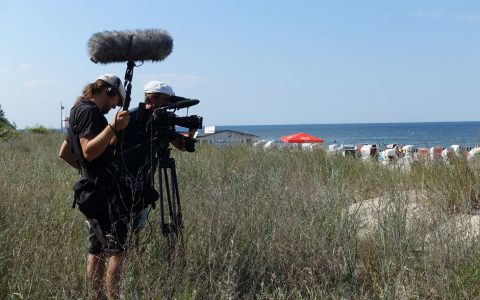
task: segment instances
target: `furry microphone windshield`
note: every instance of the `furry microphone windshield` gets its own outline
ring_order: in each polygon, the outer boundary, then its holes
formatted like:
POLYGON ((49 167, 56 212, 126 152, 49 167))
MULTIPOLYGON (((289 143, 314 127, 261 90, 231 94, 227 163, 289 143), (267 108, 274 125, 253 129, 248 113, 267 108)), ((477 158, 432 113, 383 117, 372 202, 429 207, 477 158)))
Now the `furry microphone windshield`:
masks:
POLYGON ((91 59, 94 63, 98 62, 104 64, 117 62, 144 61, 151 61, 155 62, 164 60, 172 51, 173 47, 173 41, 171 37, 166 31, 157 29, 146 29, 148 30, 125 31, 107 31, 96 33, 88 40, 88 49, 91 59))

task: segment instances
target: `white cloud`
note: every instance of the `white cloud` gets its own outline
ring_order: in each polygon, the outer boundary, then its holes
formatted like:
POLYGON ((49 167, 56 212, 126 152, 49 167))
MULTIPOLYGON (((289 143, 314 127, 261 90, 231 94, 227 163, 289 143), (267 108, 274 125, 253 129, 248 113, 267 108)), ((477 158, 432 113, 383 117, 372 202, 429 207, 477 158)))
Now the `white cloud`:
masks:
POLYGON ((480 22, 480 16, 476 15, 460 14, 456 14, 446 13, 444 9, 440 9, 442 10, 428 12, 420 11, 415 12, 414 15, 418 17, 431 18, 438 18, 449 19, 464 20, 476 22, 480 22))
POLYGON ((179 74, 163 73, 158 74, 152 74, 143 76, 145 81, 157 80, 162 81, 174 87, 189 87, 204 83, 207 80, 202 77, 194 74, 179 74))
POLYGON ((17 70, 21 72, 30 70, 30 68, 31 70, 33 66, 30 64, 22 64, 18 66, 17 70))
POLYGON ((50 80, 42 78, 35 78, 37 79, 32 79, 25 82, 25 85, 29 87, 39 87, 46 86, 50 84, 50 80))
POLYGON ((8 75, 10 72, 11 74, 12 68, 8 66, 4 66, 0 65, 0 75, 8 75))
POLYGON ((2 75, 6 75, 10 76, 15 75, 19 75, 23 73, 27 72, 31 70, 33 66, 30 64, 19 64, 21 65, 12 66, 4 65, 0 65, 0 76, 2 75))

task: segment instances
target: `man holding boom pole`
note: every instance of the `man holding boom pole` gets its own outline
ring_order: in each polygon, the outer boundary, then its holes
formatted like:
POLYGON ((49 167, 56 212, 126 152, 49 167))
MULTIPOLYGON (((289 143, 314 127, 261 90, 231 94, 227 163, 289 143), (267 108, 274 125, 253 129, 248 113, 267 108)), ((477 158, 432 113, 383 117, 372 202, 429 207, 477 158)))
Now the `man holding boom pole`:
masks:
POLYGON ((101 298, 103 294, 103 280, 105 274, 107 295, 111 299, 120 298, 120 285, 124 259, 124 253, 130 215, 131 203, 124 203, 133 197, 128 187, 122 186, 118 171, 115 167, 114 147, 117 143, 117 150, 121 148, 123 132, 129 121, 128 108, 130 103, 131 83, 136 62, 150 61, 154 62, 163 61, 173 50, 173 40, 166 31, 157 29, 130 31, 105 31, 94 34, 87 43, 91 61, 102 64, 127 62, 127 69, 125 73, 125 87, 117 76, 106 74, 84 88, 83 96, 78 99, 71 112, 68 138, 61 147, 59 156, 72 166, 82 171, 82 178, 74 185, 75 203, 87 218, 89 226, 90 242, 87 266, 87 275, 93 285, 95 298, 101 298), (123 111, 116 114, 115 118, 109 124, 103 115, 116 105, 123 106, 123 111), (107 271, 104 263, 108 257, 107 271))
POLYGON ((122 202, 117 182, 112 182, 113 168, 113 152, 114 146, 117 141, 117 131, 125 128, 129 120, 128 112, 124 111, 117 114, 109 124, 104 115, 116 106, 120 106, 125 98, 125 92, 120 80, 116 75, 106 74, 99 77, 96 81, 85 86, 82 96, 78 98, 70 113, 70 125, 67 139, 63 143, 60 150, 59 156, 72 166, 80 170, 81 177, 74 186, 75 195, 74 199, 75 203, 86 217, 89 230, 89 240, 87 264, 87 277, 91 283, 95 298, 102 298, 104 281, 108 297, 113 299, 118 297, 128 230, 129 215, 122 202))

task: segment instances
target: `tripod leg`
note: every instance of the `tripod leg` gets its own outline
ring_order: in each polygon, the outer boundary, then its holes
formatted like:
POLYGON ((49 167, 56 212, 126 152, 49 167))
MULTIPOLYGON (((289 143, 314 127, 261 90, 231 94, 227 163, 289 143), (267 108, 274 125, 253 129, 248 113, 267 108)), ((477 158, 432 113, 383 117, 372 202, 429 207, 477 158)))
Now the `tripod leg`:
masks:
POLYGON ((179 189, 176 171, 175 162, 173 159, 170 172, 171 178, 171 185, 173 198, 173 205, 175 208, 174 218, 172 222, 175 229, 176 244, 179 244, 175 252, 176 262, 180 264, 180 266, 185 266, 185 253, 183 237, 183 225, 181 208, 180 199, 179 189))
POLYGON ((166 244, 165 255, 167 260, 173 263, 181 263, 184 259, 185 254, 182 231, 183 227, 178 184, 174 158, 160 161, 158 170, 160 201, 162 232, 166 239, 166 244), (164 215, 169 214, 170 220, 168 221, 165 219, 169 218, 164 215))
POLYGON ((172 190, 175 197, 175 203, 177 210, 176 209, 175 221, 175 225, 178 229, 180 232, 183 228, 182 212, 181 210, 180 197, 178 184, 176 171, 175 162, 173 162, 173 166, 171 170, 171 172, 172 190))
POLYGON ((164 168, 165 186, 165 189, 167 197, 167 202, 169 210, 170 222, 171 222, 170 225, 171 232, 175 232, 174 222, 175 218, 175 209, 174 204, 172 201, 172 197, 170 189, 170 184, 169 182, 167 168, 164 168))
POLYGON ((159 165, 158 169, 159 187, 159 195, 160 207, 161 227, 162 233, 165 237, 168 233, 168 224, 165 223, 165 214, 164 201, 163 174, 162 169, 159 165))

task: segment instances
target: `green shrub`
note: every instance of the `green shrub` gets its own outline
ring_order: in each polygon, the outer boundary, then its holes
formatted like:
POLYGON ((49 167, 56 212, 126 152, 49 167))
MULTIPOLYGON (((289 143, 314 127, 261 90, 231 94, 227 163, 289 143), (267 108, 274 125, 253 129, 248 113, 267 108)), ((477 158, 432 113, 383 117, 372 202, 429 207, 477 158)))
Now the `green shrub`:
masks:
POLYGON ((0 123, 0 140, 6 139, 10 138, 16 134, 16 130, 13 128, 6 125, 7 124, 0 123))
POLYGON ((15 125, 11 124, 5 116, 5 114, 3 110, 1 108, 1 104, 0 106, 0 140, 3 139, 7 139, 11 137, 16 133, 15 129, 15 125))
POLYGON ((49 132, 49 129, 48 129, 42 125, 37 125, 34 127, 28 127, 27 126, 26 131, 37 134, 45 134, 49 132))

